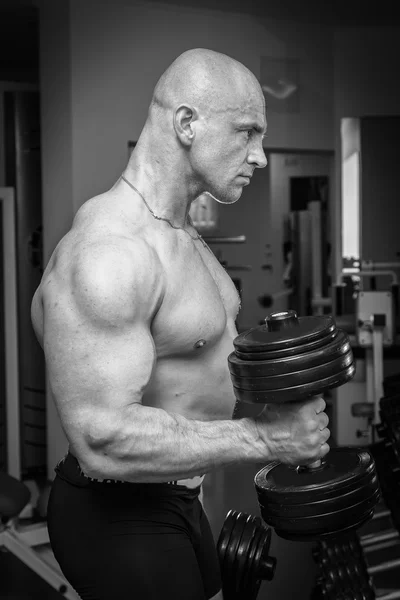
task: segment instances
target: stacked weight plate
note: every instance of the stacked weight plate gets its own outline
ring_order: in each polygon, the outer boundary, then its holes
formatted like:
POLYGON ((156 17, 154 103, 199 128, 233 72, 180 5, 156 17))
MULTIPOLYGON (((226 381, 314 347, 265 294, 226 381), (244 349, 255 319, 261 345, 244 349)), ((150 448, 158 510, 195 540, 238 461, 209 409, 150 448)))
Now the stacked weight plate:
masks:
POLYGON ((235 395, 239 402, 258 403, 277 403, 300 399, 322 393, 328 389, 341 385, 353 377, 355 370, 353 358, 347 334, 337 329, 331 316, 298 317, 294 311, 288 311, 284 328, 275 330, 276 323, 268 323, 264 326, 252 329, 238 336, 234 341, 235 351, 229 355, 228 362, 235 395))
POLYGON ((380 491, 373 460, 369 453, 362 449, 338 448, 330 450, 329 461, 322 464, 320 469, 291 469, 279 463, 270 463, 256 475, 255 484, 262 517, 265 522, 273 528, 280 537, 295 541, 300 541, 340 535, 348 530, 356 529, 372 517, 373 511, 379 499, 380 491))
POLYGON ((236 511, 230 510, 225 519, 217 544, 217 550, 219 558, 223 584, 224 600, 255 600, 258 594, 260 586, 263 580, 272 580, 276 565, 276 559, 269 556, 269 551, 271 539, 271 530, 262 522, 260 518, 236 511))
POLYGON ((337 540, 321 541, 313 551, 313 556, 318 568, 316 586, 313 592, 312 600, 375 600, 375 592, 372 581, 369 575, 367 566, 360 543, 356 534, 337 540))

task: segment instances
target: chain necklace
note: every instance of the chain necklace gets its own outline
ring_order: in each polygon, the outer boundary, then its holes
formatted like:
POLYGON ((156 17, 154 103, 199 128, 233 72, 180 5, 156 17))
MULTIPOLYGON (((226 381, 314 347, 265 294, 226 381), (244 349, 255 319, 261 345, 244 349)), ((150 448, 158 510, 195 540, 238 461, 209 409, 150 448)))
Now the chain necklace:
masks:
MULTIPOLYGON (((122 175, 121 176, 122 180, 130 186, 140 197, 143 201, 145 205, 150 213, 155 219, 164 221, 168 223, 171 228, 181 230, 183 231, 194 241, 200 240, 204 247, 211 251, 206 243, 198 232, 197 237, 193 237, 184 227, 176 226, 167 218, 156 215, 149 205, 144 197, 135 186, 122 175)), ((187 223, 194 228, 194 226, 190 216, 188 215, 187 219, 187 223)))

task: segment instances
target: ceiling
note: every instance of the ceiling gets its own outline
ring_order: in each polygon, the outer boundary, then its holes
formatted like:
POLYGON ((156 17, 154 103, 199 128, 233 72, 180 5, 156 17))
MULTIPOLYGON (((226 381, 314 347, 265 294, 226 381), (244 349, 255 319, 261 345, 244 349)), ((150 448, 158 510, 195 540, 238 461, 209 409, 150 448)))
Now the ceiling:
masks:
MULTIPOLYGON (((302 23, 313 23, 335 27, 380 25, 381 26, 400 25, 400 19, 396 14, 396 0, 380 0, 379 5, 363 0, 285 0, 157 0, 162 3, 197 8, 213 9, 226 12, 248 14, 262 18, 282 19, 302 23)), ((0 81, 14 81, 37 82, 39 77, 39 18, 35 0, 0 0, 0 81)), ((131 0, 121 0, 127 3, 131 0)))

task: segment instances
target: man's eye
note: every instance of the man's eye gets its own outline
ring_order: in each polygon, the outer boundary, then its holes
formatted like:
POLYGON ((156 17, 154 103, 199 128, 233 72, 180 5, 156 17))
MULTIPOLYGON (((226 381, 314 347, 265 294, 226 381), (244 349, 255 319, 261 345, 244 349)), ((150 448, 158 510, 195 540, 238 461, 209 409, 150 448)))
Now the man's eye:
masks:
POLYGON ((246 132, 245 132, 248 138, 250 139, 253 134, 253 131, 255 130, 251 129, 250 130, 246 130, 246 132))

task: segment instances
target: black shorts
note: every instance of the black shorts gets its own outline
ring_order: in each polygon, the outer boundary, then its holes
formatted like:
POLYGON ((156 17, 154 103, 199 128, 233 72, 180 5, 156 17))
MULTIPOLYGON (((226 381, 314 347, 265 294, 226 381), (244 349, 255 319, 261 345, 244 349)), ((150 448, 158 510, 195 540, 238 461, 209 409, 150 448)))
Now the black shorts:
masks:
POLYGON ((52 549, 65 577, 83 600, 203 600, 211 598, 221 589, 220 569, 214 541, 209 523, 198 497, 201 488, 189 489, 180 485, 116 482, 96 482, 84 476, 76 459, 70 454, 56 466, 56 476, 51 489, 47 514, 49 535, 52 549))

